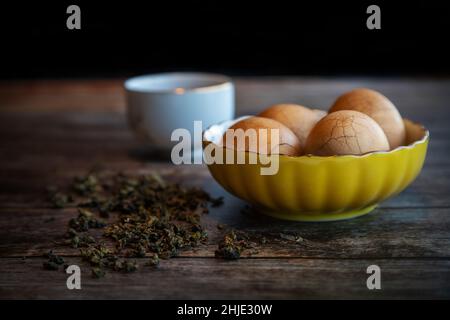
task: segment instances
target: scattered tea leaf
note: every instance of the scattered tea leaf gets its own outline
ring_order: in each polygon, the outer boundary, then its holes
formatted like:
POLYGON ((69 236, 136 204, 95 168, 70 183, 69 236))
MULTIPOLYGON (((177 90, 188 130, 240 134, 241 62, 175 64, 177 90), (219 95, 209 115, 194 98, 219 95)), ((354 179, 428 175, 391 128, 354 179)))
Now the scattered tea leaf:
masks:
POLYGON ((67 206, 73 202, 71 195, 69 195, 58 190, 58 188, 53 186, 49 186, 48 188, 47 186, 47 192, 49 201, 55 209, 56 208, 63 208, 67 206))
POLYGON ((65 262, 63 258, 53 253, 53 251, 52 250, 43 256, 45 257, 49 260, 43 263, 43 265, 44 269, 49 270, 58 270, 59 268, 59 266, 63 265, 65 262))
POLYGON ((155 267, 159 265, 159 260, 160 262, 158 255, 156 254, 154 254, 149 260, 147 263, 147 266, 150 266, 155 267))
POLYGON ((78 208, 78 210, 79 214, 77 218, 72 218, 69 222, 69 227, 79 232, 83 231, 87 231, 91 228, 101 228, 105 227, 106 224, 102 221, 94 217, 94 213, 89 210, 81 208, 78 208))
POLYGON ((222 197, 215 198, 211 198, 210 200, 213 208, 214 207, 218 207, 222 205, 223 205, 224 201, 224 197, 220 196, 222 197))
POLYGON ((72 190, 79 195, 84 196, 89 195, 99 190, 100 186, 97 177, 93 174, 88 174, 87 176, 81 177, 75 177, 72 186, 72 190))
POLYGON ((91 269, 92 273, 92 276, 95 278, 100 278, 104 277, 106 273, 103 269, 98 267, 95 267, 91 269))
POLYGON ((218 248, 215 252, 215 257, 224 259, 235 260, 240 258, 241 253, 243 249, 242 242, 238 240, 236 235, 234 231, 229 232, 231 233, 226 234, 220 243, 219 242, 218 248))

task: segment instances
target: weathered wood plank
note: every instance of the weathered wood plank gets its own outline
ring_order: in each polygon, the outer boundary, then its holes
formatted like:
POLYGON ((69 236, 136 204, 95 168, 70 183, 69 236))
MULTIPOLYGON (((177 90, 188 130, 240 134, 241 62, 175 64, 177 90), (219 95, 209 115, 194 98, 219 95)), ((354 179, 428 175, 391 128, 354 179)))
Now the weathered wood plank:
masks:
MULTIPOLYGON (((48 185, 57 185, 61 186, 68 185, 73 178, 78 175, 84 175, 97 162, 89 161, 80 163, 73 159, 69 162, 60 159, 53 162, 44 158, 38 167, 32 160, 24 162, 19 159, 16 167, 7 166, 0 168, 0 208, 21 207, 48 207, 45 190, 48 185)), ((426 163, 425 167, 415 182, 399 195, 381 204, 381 206, 390 208, 407 207, 413 208, 422 207, 450 207, 450 167, 433 166, 426 163)), ((105 173, 123 172, 134 175, 145 174, 155 171, 173 181, 195 185, 207 188, 216 196, 222 196, 228 194, 213 179, 204 165, 187 165, 177 166, 164 162, 142 162, 136 161, 120 161, 116 162, 108 161, 104 168, 105 173)))
MULTIPOLYGON (((210 214, 203 216, 202 223, 206 228, 209 236, 207 244, 194 249, 181 252, 181 257, 213 257, 219 241, 226 230, 231 229, 247 232, 256 246, 245 251, 243 256, 262 257, 344 258, 392 258, 405 257, 409 258, 428 257, 450 258, 450 209, 378 209, 366 216, 346 221, 327 223, 300 223, 280 221, 251 212, 241 212, 243 204, 238 201, 230 203, 228 200, 222 208, 212 208, 210 214), (287 241, 280 238, 280 233, 299 235, 304 239, 300 242, 287 241), (217 224, 225 224, 225 230, 217 230, 217 224), (260 240, 263 236, 268 240, 264 243, 260 240)), ((55 210, 49 209, 2 209, 0 213, 0 257, 40 256, 52 249, 62 255, 79 255, 79 250, 57 245, 63 241, 68 220, 76 215, 76 209, 55 210)))
MULTIPOLYGON (((430 108, 446 111, 450 95, 449 91, 450 79, 442 79, 424 78, 420 79, 402 78, 344 78, 280 77, 234 78, 236 86, 237 112, 241 114, 259 110, 270 104, 285 102, 292 102, 320 108, 327 109, 339 94, 357 87, 368 87, 382 92, 391 99, 405 116, 409 116, 411 110, 419 110, 421 115, 430 114, 430 108)), ((4 111, 59 111, 96 112, 100 110, 107 111, 123 111, 125 107, 125 101, 123 97, 123 79, 115 80, 85 80, 29 81, 1 83, 0 88, 0 109, 4 111)))
POLYGON ((2 82, 0 86, 0 110, 4 111, 37 112, 49 111, 56 112, 79 111, 88 112, 92 112, 96 110, 103 110, 118 111, 122 110, 125 103, 122 86, 123 80, 114 79, 112 80, 51 80, 29 81, 2 82))
POLYGON ((109 273, 103 279, 92 279, 88 268, 77 258, 67 258, 69 264, 80 264, 82 272, 82 290, 67 290, 66 285, 67 275, 61 271, 46 271, 42 269, 42 258, 21 258, 4 259, 0 260, 0 298, 43 299, 237 299, 294 299, 311 298, 324 299, 369 298, 373 299, 388 298, 450 298, 450 260, 420 259, 387 260, 295 259, 244 259, 237 261, 221 261, 213 259, 195 258, 179 258, 163 261, 158 269, 145 267, 132 274, 109 273), (380 266, 382 273, 382 290, 368 290, 366 286, 367 273, 366 268, 373 264, 380 266))

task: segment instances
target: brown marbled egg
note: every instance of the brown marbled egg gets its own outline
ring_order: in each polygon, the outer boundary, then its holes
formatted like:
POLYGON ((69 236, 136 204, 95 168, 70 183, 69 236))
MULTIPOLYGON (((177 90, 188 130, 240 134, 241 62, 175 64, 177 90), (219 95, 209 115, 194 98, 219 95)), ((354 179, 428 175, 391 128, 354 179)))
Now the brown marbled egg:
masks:
POLYGON ((325 111, 315 109, 310 109, 301 105, 291 104, 276 104, 262 111, 258 116, 273 119, 280 122, 290 129, 291 129, 298 138, 302 147, 304 147, 307 138, 311 130, 315 125, 326 113, 325 111))
POLYGON ((244 132, 248 129, 255 129, 256 133, 257 139, 246 139, 242 140, 244 143, 239 144, 237 139, 227 139, 227 132, 223 135, 222 142, 223 145, 228 148, 240 151, 246 151, 267 154, 280 154, 292 156, 297 156, 301 154, 302 150, 300 142, 296 135, 287 127, 278 121, 272 119, 254 116, 244 119, 238 122, 228 129, 236 130, 241 128, 244 132), (279 141, 271 141, 271 129, 279 129, 279 141), (267 129, 265 136, 267 136, 265 140, 260 140, 260 133, 259 129, 267 129), (261 148, 260 141, 266 141, 266 145, 265 148, 261 148), (277 145, 279 149, 277 153, 273 150, 277 145))
POLYGON ((343 110, 330 113, 319 121, 313 129, 307 139, 305 147, 305 153, 321 156, 346 155, 360 155, 371 152, 378 151, 389 151, 389 144, 386 135, 379 125, 371 118, 365 114, 360 112, 349 110, 343 110))
POLYGON ((338 98, 329 110, 329 113, 342 110, 352 110, 361 112, 369 116, 378 123, 385 133, 390 145, 390 149, 393 149, 404 144, 405 142, 406 133, 403 120, 395 105, 390 100, 380 93, 371 89, 359 88, 345 93, 338 98))

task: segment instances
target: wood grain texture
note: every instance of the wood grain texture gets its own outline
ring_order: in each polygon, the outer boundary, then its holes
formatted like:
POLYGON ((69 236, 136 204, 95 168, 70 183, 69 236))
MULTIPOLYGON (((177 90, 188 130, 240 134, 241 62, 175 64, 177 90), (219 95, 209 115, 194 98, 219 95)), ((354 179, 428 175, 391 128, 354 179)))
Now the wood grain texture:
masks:
POLYGON ((352 220, 329 223, 297 223, 279 221, 243 210, 245 203, 225 192, 210 176, 206 166, 173 166, 164 154, 141 145, 133 136, 127 126, 122 80, 55 81, 0 83, 0 298, 243 298, 450 298, 450 135, 448 102, 450 98, 450 79, 338 79, 297 78, 236 78, 238 115, 253 114, 274 103, 292 102, 326 110, 339 94, 356 87, 369 87, 381 91, 393 101, 404 116, 425 124, 432 134, 427 159, 422 173, 412 185, 399 195, 383 203, 372 214, 352 220), (45 187, 50 184, 64 185, 96 164, 101 164, 106 175, 121 171, 134 175, 157 171, 170 180, 206 188, 213 196, 225 196, 225 205, 214 209, 201 220, 209 234, 208 242, 196 249, 183 251, 178 258, 162 261, 160 269, 143 268, 134 274, 109 273, 105 279, 95 280, 89 276, 89 268, 80 261, 78 250, 60 246, 67 221, 76 214, 75 208, 51 209, 45 199, 45 187), (250 234, 263 235, 269 239, 264 245, 255 240, 256 247, 245 251, 241 260, 231 262, 214 259, 214 251, 223 231, 216 229, 219 223, 250 234), (68 261, 82 265, 84 289, 78 292, 66 290, 64 272, 43 271, 41 254, 53 248, 68 261), (366 267, 376 263, 382 268, 383 290, 374 292, 366 289, 366 267), (304 239, 300 243, 280 241, 279 233, 297 234, 304 239))
MULTIPOLYGON (((213 259, 197 258, 176 258, 162 262, 158 269, 144 267, 133 274, 109 273, 102 279, 92 279, 89 275, 89 269, 82 268, 82 290, 67 290, 66 283, 67 275, 62 271, 42 271, 42 260, 35 258, 6 258, 0 265, 0 294, 1 298, 53 299, 57 298, 74 299, 117 299, 125 297, 131 299, 234 299, 242 298, 265 299, 365 299, 396 298, 400 297, 438 299, 450 298, 448 289, 450 261, 430 259, 421 260, 409 259, 370 260, 314 259, 246 259, 225 262, 213 259), (366 283, 367 276, 366 267, 373 264, 379 265, 383 271, 382 290, 367 290, 366 283)), ((83 265, 79 258, 67 258, 69 263, 83 265)))
MULTIPOLYGON (((393 258, 441 258, 450 259, 450 239, 448 231, 450 227, 450 210, 446 208, 440 209, 377 209, 369 215, 356 219, 346 221, 326 223, 302 223, 282 222, 254 213, 241 213, 240 209, 244 203, 234 202, 227 197, 227 205, 204 216, 202 222, 208 233, 208 242, 197 248, 180 252, 180 257, 214 257, 214 251, 225 230, 218 230, 217 224, 223 224, 238 231, 246 232, 257 246, 243 252, 243 257, 263 258, 284 257, 349 259, 366 258, 374 259, 393 258), (284 241, 279 234, 290 234, 303 237, 302 242, 284 241), (268 241, 262 245, 259 236, 264 236, 268 241)), ((51 209, 3 209, 0 224, 5 230, 0 235, 0 257, 42 256, 52 247, 57 254, 74 256, 79 254, 78 250, 59 245, 65 240, 64 235, 69 219, 77 216, 76 209, 55 210, 51 209)))

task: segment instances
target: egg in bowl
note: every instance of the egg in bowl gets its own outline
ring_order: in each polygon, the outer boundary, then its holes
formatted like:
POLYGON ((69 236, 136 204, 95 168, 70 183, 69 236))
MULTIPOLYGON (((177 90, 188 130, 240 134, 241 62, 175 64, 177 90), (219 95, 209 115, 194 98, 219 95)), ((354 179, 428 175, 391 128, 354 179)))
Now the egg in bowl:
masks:
MULTIPOLYGON (((426 155, 429 138, 429 133, 423 126, 404 119, 406 137, 403 145, 391 150, 371 152, 361 155, 345 155, 319 156, 306 154, 299 156, 277 155, 279 167, 277 173, 272 175, 261 175, 261 168, 265 166, 263 160, 251 165, 248 161, 243 164, 209 163, 208 168, 215 180, 230 193, 250 203, 257 208, 259 212, 281 219, 299 221, 331 221, 352 218, 369 213, 381 202, 399 193, 412 183, 421 171, 426 155)), ((213 125, 203 132, 203 145, 204 149, 211 144, 225 152, 232 152, 234 156, 249 159, 251 152, 228 149, 220 143, 226 130, 246 117, 213 125)), ((261 158, 266 155, 256 155, 261 158)))

